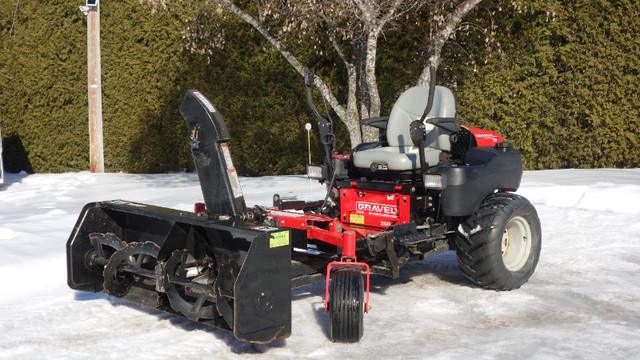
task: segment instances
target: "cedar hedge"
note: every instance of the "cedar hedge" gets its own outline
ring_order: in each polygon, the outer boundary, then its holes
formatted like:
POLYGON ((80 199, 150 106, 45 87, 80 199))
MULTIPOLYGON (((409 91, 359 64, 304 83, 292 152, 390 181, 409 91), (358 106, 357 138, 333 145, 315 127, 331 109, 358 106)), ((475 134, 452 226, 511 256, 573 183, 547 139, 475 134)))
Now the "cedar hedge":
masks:
MULTIPOLYGON (((483 9, 472 14, 470 20, 489 28, 484 12, 492 12, 499 52, 464 31, 445 48, 439 74, 442 82, 454 88, 459 104, 459 117, 463 123, 497 130, 522 150, 526 169, 590 167, 640 167, 639 125, 640 119, 640 4, 636 1, 524 1, 513 2, 483 1, 483 9), (469 62, 466 53, 473 53, 475 61, 469 62)), ((250 26, 230 18, 223 24, 227 34, 225 47, 203 55, 186 51, 182 36, 183 22, 191 15, 188 9, 176 7, 170 11, 152 11, 145 2, 102 0, 102 56, 103 114, 106 170, 146 173, 193 170, 186 139, 186 129, 177 108, 186 89, 198 88, 213 101, 225 117, 232 136, 231 147, 239 173, 247 176, 302 173, 307 160, 305 122, 315 123, 306 107, 302 79, 250 26)), ((85 170, 89 168, 86 79, 86 19, 74 2, 50 0, 20 3, 11 37, 9 33, 16 4, 9 1, 0 2, 0 119, 3 123, 4 165, 7 171, 60 172, 85 170)), ((398 24, 381 39, 378 61, 379 80, 384 108, 388 112, 397 96, 416 79, 423 64, 419 39, 405 36, 413 30, 410 24, 398 24)), ((336 59, 322 58, 309 49, 293 44, 293 48, 320 73, 330 76, 329 82, 338 83, 341 74, 336 59)), ((324 154, 314 135, 312 139, 314 161, 320 162, 324 154)), ((339 125, 339 143, 348 144, 344 129, 339 125)), ((429 12, 418 12, 416 16, 427 16, 429 12)))

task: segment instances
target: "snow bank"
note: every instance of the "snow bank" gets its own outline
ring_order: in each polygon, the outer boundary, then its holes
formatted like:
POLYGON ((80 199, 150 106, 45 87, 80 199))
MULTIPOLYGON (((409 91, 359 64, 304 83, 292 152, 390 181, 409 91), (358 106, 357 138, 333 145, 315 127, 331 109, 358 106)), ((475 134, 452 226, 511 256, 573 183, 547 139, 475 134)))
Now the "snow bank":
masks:
POLYGON ((555 207, 640 215, 640 169, 623 170, 613 169, 600 169, 596 170, 557 170, 526 172, 523 177, 523 186, 519 192, 530 199, 533 203, 549 205, 555 207))

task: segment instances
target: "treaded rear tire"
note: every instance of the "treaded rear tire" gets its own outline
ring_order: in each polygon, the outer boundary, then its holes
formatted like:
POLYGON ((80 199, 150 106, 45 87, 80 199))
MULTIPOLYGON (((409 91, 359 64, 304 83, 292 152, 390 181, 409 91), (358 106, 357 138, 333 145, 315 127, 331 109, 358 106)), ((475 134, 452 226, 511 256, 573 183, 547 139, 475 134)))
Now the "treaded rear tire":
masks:
POLYGON ((330 336, 331 340, 335 342, 354 343, 359 341, 362 337, 364 329, 363 325, 364 303, 364 283, 360 272, 352 270, 339 270, 333 273, 330 285, 329 318, 330 336))
POLYGON ((516 194, 499 192, 489 195, 472 215, 459 225, 456 239, 458 264, 465 276, 473 283, 488 289, 501 290, 511 290, 519 288, 531 277, 538 263, 541 247, 541 225, 536 211, 532 204, 525 198, 516 194))

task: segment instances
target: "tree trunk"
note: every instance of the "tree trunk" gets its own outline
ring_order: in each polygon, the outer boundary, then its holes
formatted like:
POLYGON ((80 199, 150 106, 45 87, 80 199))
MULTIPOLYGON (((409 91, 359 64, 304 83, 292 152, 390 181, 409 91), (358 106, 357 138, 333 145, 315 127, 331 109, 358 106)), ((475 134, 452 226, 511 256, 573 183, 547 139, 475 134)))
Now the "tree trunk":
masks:
MULTIPOLYGON (((362 14, 363 27, 363 31, 366 35, 363 41, 357 49, 365 52, 359 56, 365 59, 361 63, 360 75, 361 77, 360 85, 361 99, 361 114, 362 118, 368 118, 380 116, 381 103, 375 70, 376 70, 377 40, 384 26, 393 16, 395 12, 404 0, 397 0, 393 1, 385 14, 380 13, 382 9, 381 4, 369 1, 355 1, 362 14)), ((373 142, 378 141, 379 135, 379 129, 368 126, 363 126, 362 130, 363 142, 373 142)))
POLYGON ((360 118, 357 107, 357 74, 356 67, 350 63, 345 63, 348 73, 348 90, 347 109, 345 115, 341 119, 347 127, 350 136, 351 148, 353 148, 361 143, 362 143, 362 135, 359 123, 360 118))
POLYGON ((457 27, 461 21, 464 15, 475 8, 482 0, 465 0, 457 6, 452 13, 448 15, 441 29, 439 29, 431 40, 429 47, 429 57, 417 82, 417 86, 424 86, 429 84, 430 80, 430 74, 429 70, 430 66, 434 66, 437 68, 441 62, 441 52, 444 45, 449 38, 454 34, 457 27))
MULTIPOLYGON (((369 102, 368 103, 367 114, 362 114, 363 118, 377 117, 380 116, 381 101, 377 84, 377 78, 375 73, 378 33, 374 30, 370 30, 367 35, 365 60, 364 79, 363 83, 365 88, 360 91, 366 91, 369 102)), ((363 142, 373 142, 378 141, 379 135, 379 130, 376 128, 368 126, 363 126, 362 130, 363 142)))

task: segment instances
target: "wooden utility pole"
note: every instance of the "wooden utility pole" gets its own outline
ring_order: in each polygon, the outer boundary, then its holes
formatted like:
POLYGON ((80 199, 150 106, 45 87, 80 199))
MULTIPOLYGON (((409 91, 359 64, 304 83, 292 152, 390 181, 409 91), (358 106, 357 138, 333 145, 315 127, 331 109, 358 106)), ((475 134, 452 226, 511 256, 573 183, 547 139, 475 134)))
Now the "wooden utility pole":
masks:
POLYGON ((100 35, 100 7, 99 0, 96 0, 94 6, 88 6, 87 23, 87 54, 88 76, 88 93, 90 152, 90 169, 92 173, 104 173, 104 167, 103 140, 102 116, 101 66, 100 35))

